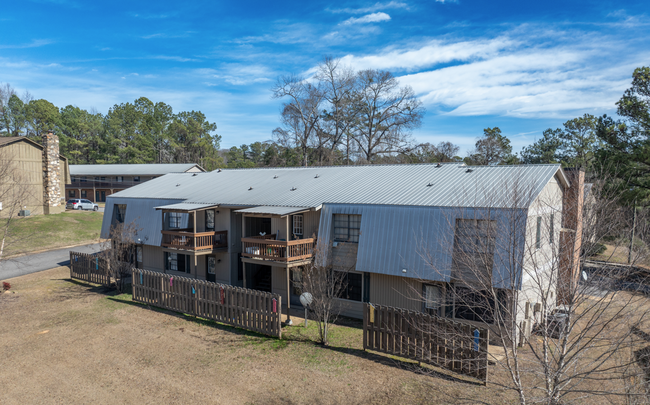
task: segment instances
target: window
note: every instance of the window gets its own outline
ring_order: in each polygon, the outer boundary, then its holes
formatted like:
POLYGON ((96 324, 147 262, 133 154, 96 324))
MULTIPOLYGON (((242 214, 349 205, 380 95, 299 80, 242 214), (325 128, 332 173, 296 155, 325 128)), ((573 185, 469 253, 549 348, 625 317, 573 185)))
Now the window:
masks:
POLYGON ((139 182, 140 180, 140 176, 134 176, 133 179, 134 182, 139 182))
POLYGON ((69 190, 69 198, 74 198, 75 196, 75 191, 73 190, 69 190))
POLYGON ((334 214, 334 240, 344 242, 353 242, 357 243, 359 242, 361 215, 334 214))
POLYGON ((106 179, 106 177, 100 177, 101 182, 102 181, 105 181, 106 179))
POLYGON ((342 276, 342 285, 343 287, 340 292, 338 297, 344 299, 362 302, 362 273, 352 273, 348 272, 343 274, 344 275, 339 274, 336 276, 342 276))
POLYGON ((116 182, 123 182, 123 176, 116 176, 115 178, 116 182))
POLYGON ((168 212, 169 223, 169 227, 170 229, 174 229, 181 228, 182 217, 182 213, 176 212, 170 212, 169 214, 168 212))
POLYGON ((488 283, 491 279, 494 257, 494 250, 496 231, 496 221, 492 220, 457 219, 454 237, 454 243, 452 259, 452 278, 468 282, 477 281, 488 283), (485 278, 479 281, 479 277, 485 278))
POLYGON ((214 231, 215 229, 215 211, 213 210, 209 210, 205 211, 205 225, 206 231, 214 231))
POLYGON ((302 236, 303 234, 303 215, 301 214, 299 215, 293 215, 293 234, 298 236, 302 236))
POLYGON ((462 287, 455 287, 455 306, 454 317, 459 319, 487 323, 493 323, 495 303, 491 295, 485 291, 478 291, 462 287))
POLYGON ((536 236, 536 245, 535 243, 536 249, 540 249, 541 247, 541 233, 542 217, 540 216, 537 217, 536 236))
POLYGON ((425 301, 425 309, 429 314, 436 315, 440 315, 440 311, 442 307, 442 303, 443 296, 441 288, 439 286, 431 285, 424 285, 425 301))
POLYGON ((81 177, 80 181, 82 182, 86 182, 87 180, 88 179, 84 176, 82 177, 81 177))
POLYGON ((550 215, 549 234, 549 243, 552 244, 554 243, 554 215, 552 212, 550 215))
POLYGON ((81 190, 81 198, 87 198, 87 191, 85 190, 81 190))
POLYGON ((94 179, 97 181, 101 180, 100 179, 100 177, 95 177, 94 179))
POLYGON ((126 211, 126 205, 124 204, 116 204, 115 206, 114 204, 113 215, 113 223, 124 223, 126 211))
POLYGON ((207 261, 207 270, 208 274, 215 274, 216 264, 216 258, 212 256, 208 256, 207 261))
POLYGON ((179 254, 177 253, 165 252, 165 269, 169 271, 175 271, 191 273, 190 259, 190 255, 179 254))
POLYGON ((137 263, 142 264, 143 260, 143 255, 142 246, 137 246, 136 251, 136 257, 137 263))

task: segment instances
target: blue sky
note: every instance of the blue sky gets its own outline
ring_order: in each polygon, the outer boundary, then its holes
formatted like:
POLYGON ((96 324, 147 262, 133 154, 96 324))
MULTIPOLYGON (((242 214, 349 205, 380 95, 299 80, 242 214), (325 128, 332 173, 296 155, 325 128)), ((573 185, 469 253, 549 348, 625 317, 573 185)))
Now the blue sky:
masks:
POLYGON ((325 56, 339 57, 354 68, 378 68, 392 71, 404 85, 411 85, 428 110, 421 128, 413 133, 419 142, 451 141, 462 146, 463 155, 487 127, 499 126, 517 150, 537 139, 545 128, 560 126, 565 120, 587 113, 597 115, 615 113, 615 103, 629 85, 634 67, 650 65, 650 9, 646 1, 492 1, 470 0, 312 2, 130 1, 92 2, 77 0, 6 1, 0 11, 0 81, 62 107, 69 104, 105 113, 112 104, 132 101, 141 96, 170 104, 177 111, 194 109, 203 111, 217 126, 224 147, 270 139, 272 130, 279 125, 280 101, 271 99, 270 87, 279 75, 290 73, 306 74, 325 56))

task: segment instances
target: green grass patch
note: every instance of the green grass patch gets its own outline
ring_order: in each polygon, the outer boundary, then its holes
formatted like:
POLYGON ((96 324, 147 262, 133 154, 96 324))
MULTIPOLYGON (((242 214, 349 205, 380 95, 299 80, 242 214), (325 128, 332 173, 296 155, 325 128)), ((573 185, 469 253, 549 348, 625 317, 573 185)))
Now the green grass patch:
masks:
POLYGON ((10 234, 6 242, 6 255, 11 255, 31 252, 41 250, 79 244, 98 242, 104 213, 94 212, 65 212, 60 214, 42 215, 13 219, 10 234))

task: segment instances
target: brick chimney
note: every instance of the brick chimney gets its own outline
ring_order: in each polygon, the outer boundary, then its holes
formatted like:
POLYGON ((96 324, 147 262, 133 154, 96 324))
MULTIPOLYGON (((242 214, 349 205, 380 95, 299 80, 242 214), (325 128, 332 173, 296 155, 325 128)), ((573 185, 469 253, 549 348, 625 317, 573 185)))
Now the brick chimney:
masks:
POLYGON ((566 168, 564 172, 570 183, 570 187, 564 191, 563 200, 562 228, 560 235, 559 267, 557 295, 557 305, 566 305, 571 304, 571 299, 579 281, 580 263, 580 258, 582 246, 582 230, 584 195, 584 180, 585 172, 581 169, 566 168))
POLYGON ((44 214, 54 213, 60 211, 61 201, 61 190, 60 179, 61 175, 59 159, 59 138, 50 131, 42 135, 43 153, 42 157, 43 171, 43 187, 44 193, 43 204, 44 214))

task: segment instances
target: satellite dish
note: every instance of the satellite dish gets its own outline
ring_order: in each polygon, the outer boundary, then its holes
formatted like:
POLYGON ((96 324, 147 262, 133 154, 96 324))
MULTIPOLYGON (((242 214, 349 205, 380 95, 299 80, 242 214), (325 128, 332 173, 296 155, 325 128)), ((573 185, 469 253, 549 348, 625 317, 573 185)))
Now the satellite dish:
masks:
POLYGON ((313 301, 313 297, 310 293, 306 292, 302 294, 301 293, 300 300, 301 304, 305 307, 309 306, 312 302, 313 301))
POLYGON ((585 273, 587 272, 583 270, 582 273, 582 277, 584 281, 587 281, 588 277, 587 273, 585 273))

